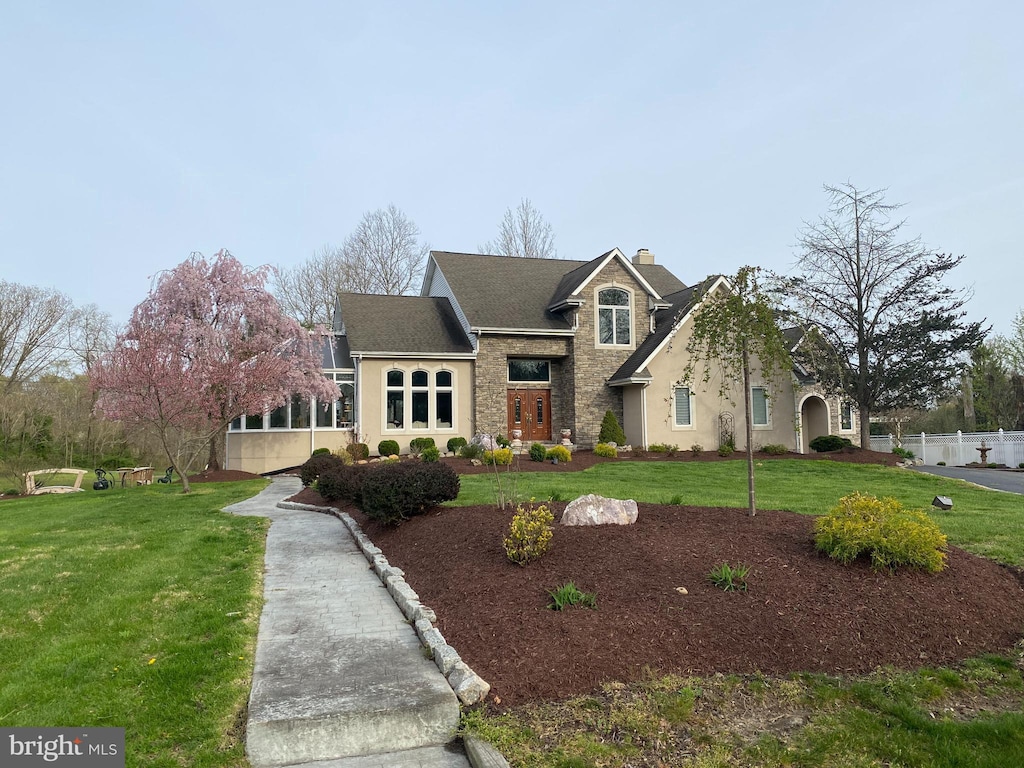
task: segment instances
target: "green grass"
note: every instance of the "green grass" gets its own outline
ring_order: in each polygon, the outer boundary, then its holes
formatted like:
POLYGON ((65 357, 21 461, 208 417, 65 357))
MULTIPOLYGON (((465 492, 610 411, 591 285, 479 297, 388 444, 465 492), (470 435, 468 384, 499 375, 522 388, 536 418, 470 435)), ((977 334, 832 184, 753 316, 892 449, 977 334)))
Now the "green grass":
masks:
MULTIPOLYGON (((1024 764, 1024 657, 1022 644, 1012 658, 988 657, 969 661, 957 669, 879 672, 867 678, 845 679, 800 674, 787 679, 723 676, 706 679, 666 678, 606 686, 602 693, 563 702, 520 707, 502 714, 468 713, 463 726, 498 745, 514 765, 526 768, 569 768, 579 766, 669 765, 702 768, 800 766, 999 768, 1024 764), (788 714, 797 718, 794 728, 778 730, 788 714), (665 701, 675 701, 674 716, 665 714, 665 701)), ((900 469, 826 461, 773 460, 756 467, 758 507, 823 515, 840 497, 856 491, 895 498, 907 506, 925 509, 956 546, 1005 563, 1024 566, 1024 536, 1019 535, 1024 506, 1021 496, 980 489, 963 482, 900 469), (955 506, 948 512, 929 507, 935 495, 951 496, 955 506)), ((569 500, 587 492, 666 505, 746 507, 746 464, 740 461, 704 463, 604 463, 582 472, 517 474, 512 485, 518 498, 569 500)), ((494 504, 493 477, 487 474, 464 476, 457 505, 494 504)))
POLYGON ((230 516, 218 509, 255 494, 266 482, 249 482, 195 485, 191 494, 183 495, 179 486, 155 486, 73 494, 29 497, 0 503, 0 726, 125 726, 128 766, 246 766, 240 727, 247 699, 261 602, 261 576, 266 520, 230 516))
MULTIPOLYGON (((928 509, 952 543, 974 553, 1014 565, 1024 565, 1024 538, 1019 534, 1023 506, 1021 496, 976 488, 963 482, 897 468, 836 462, 782 459, 761 462, 756 468, 757 508, 790 510, 803 514, 824 514, 843 496, 855 491, 896 498, 908 507, 928 509), (929 506, 935 495, 951 496, 955 508, 944 513, 929 506)), ((716 462, 620 462, 599 464, 581 472, 518 472, 515 488, 519 498, 570 500, 587 492, 641 502, 720 507, 746 507, 746 463, 739 460, 716 462)), ((463 506, 494 503, 493 477, 489 474, 462 476, 460 497, 453 504, 463 506)))

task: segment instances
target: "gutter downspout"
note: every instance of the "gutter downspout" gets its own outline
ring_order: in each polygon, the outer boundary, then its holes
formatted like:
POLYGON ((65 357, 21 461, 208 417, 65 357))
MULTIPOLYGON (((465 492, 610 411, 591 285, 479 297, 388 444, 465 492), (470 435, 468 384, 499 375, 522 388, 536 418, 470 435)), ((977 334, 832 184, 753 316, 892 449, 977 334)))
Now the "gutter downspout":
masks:
POLYGON ((648 431, 647 424, 647 406, 646 391, 650 384, 643 384, 641 391, 641 445, 646 451, 647 447, 647 435, 648 431))

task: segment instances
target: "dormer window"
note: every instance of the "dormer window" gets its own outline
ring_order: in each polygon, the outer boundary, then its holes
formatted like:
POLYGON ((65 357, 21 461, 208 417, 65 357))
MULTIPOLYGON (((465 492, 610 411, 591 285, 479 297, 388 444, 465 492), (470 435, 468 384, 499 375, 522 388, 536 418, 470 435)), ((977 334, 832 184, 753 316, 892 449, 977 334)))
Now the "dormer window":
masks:
POLYGON ((598 291, 598 344, 603 345, 626 346, 631 345, 631 322, 630 293, 624 289, 616 288, 606 288, 598 291))

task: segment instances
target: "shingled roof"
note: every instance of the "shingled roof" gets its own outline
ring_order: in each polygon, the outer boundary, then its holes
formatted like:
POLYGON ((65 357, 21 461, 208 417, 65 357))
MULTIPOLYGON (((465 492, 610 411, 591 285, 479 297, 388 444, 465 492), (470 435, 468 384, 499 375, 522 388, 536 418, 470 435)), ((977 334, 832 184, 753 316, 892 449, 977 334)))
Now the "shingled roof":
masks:
POLYGON ((613 386, 625 384, 637 379, 650 379, 650 374, 645 368, 648 360, 678 324, 721 276, 713 275, 698 284, 665 296, 664 300, 670 303, 669 308, 658 311, 655 315, 655 331, 644 340, 609 380, 609 384, 613 386))
POLYGON ((474 350, 460 323, 448 298, 408 296, 393 296, 350 293, 340 293, 339 298, 341 324, 352 354, 368 353, 421 354, 471 354, 474 350))
MULTIPOLYGON (((431 257, 441 271, 471 328, 553 331, 570 331, 571 324, 563 315, 550 309, 566 298, 565 292, 574 289, 612 250, 591 261, 523 258, 433 251, 431 257)), ((682 289, 686 286, 662 265, 633 265, 639 274, 662 296, 682 289)))

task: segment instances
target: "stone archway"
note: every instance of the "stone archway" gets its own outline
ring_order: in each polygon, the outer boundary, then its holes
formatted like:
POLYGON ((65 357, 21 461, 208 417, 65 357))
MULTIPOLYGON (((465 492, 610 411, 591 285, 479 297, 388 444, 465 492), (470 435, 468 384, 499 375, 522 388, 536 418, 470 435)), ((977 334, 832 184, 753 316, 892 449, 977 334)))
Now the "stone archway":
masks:
POLYGON ((802 401, 800 409, 801 439, 801 453, 810 453, 810 442, 817 437, 829 434, 829 417, 828 408, 824 400, 816 395, 809 395, 802 401))

